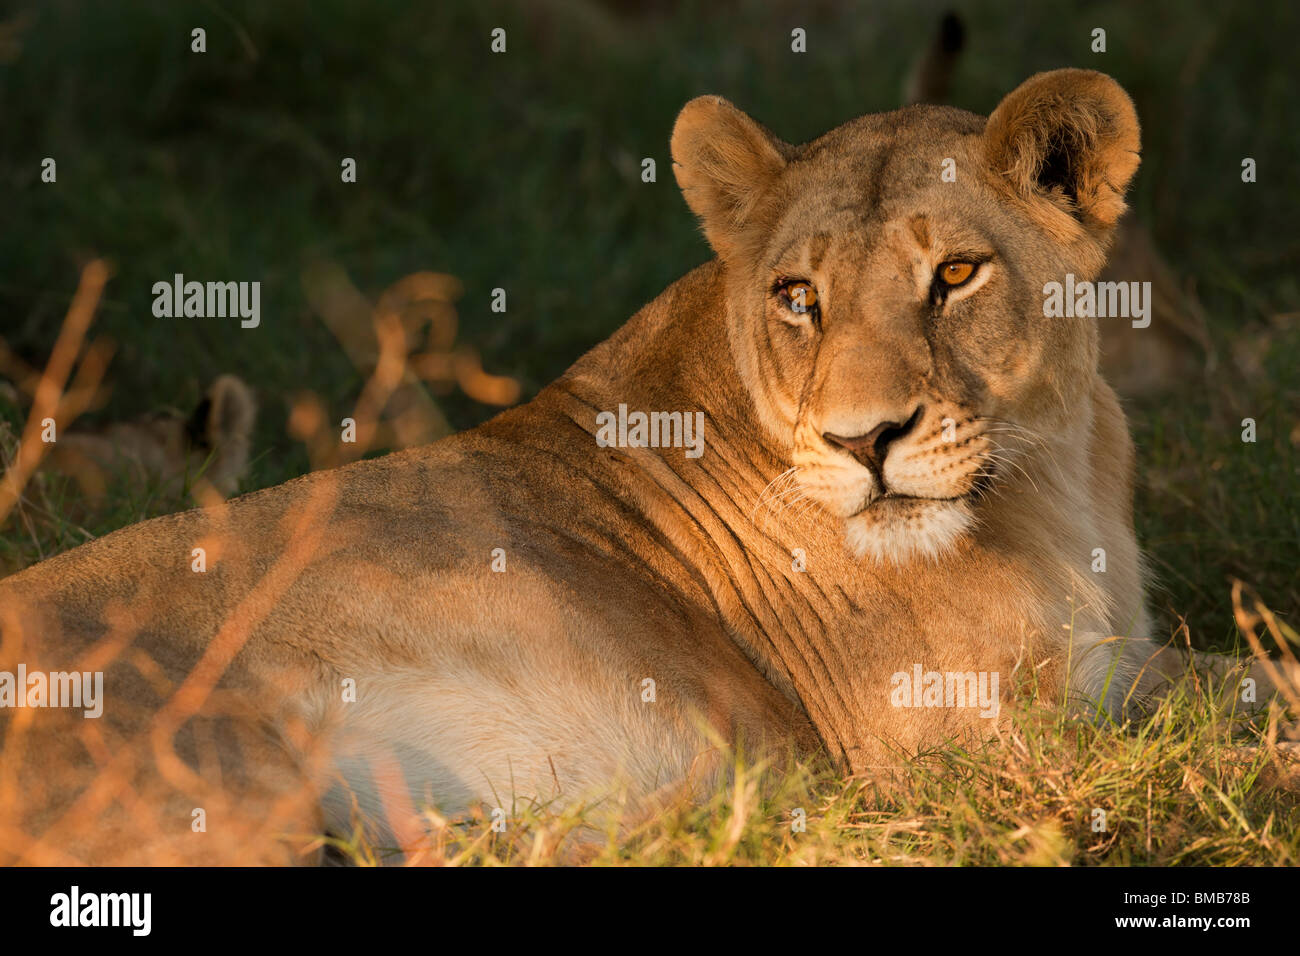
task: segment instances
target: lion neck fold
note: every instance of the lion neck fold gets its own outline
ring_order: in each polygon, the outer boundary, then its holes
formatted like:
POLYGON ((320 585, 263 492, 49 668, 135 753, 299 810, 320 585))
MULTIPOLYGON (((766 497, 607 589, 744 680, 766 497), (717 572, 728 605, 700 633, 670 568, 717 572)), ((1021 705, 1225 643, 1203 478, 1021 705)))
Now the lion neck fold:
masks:
POLYGON ((832 757, 857 770, 881 759, 881 746, 864 746, 857 729, 871 724, 870 713, 885 703, 878 672, 931 661, 892 661, 879 657, 883 634, 911 634, 924 649, 937 613, 914 598, 916 594, 972 591, 975 580, 984 598, 953 604, 945 626, 968 629, 973 646, 994 645, 998 634, 1016 634, 1030 654, 1038 633, 1053 625, 1044 617, 1048 591, 1070 578, 1042 514, 1068 516, 1049 476, 1038 475, 1038 494, 1032 500, 1018 488, 989 503, 985 520, 1022 539, 1000 548, 967 542, 943 562, 896 567, 863 563, 848 555, 841 522, 781 482, 789 461, 760 423, 752 400, 734 366, 723 313, 725 279, 716 261, 687 274, 538 397, 593 435, 591 459, 584 464, 624 507, 630 501, 644 518, 645 535, 625 543, 684 595, 717 614, 731 639, 775 688, 804 709, 832 757), (668 441, 601 448, 595 440, 601 413, 617 415, 621 405, 630 413, 703 413, 703 452, 695 457, 668 441))

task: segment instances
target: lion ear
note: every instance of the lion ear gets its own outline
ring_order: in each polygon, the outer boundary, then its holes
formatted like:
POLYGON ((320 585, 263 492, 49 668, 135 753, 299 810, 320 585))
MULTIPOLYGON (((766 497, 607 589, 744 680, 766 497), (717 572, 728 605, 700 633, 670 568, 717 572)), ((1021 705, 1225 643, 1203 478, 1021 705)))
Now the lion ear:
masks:
POLYGON ((1023 199, 1045 198, 1080 221, 1091 232, 1104 239, 1125 209, 1124 193, 1140 162, 1140 126, 1131 100, 1117 82, 1103 73, 1078 69, 1063 69, 1034 75, 1006 96, 990 116, 984 133, 985 155, 991 169, 1023 199))
POLYGON ((786 163, 787 146, 726 100, 717 96, 702 96, 689 101, 678 115, 670 142, 676 179, 690 208, 699 218, 710 245, 725 262, 739 253, 740 237, 746 226, 751 226, 756 207, 786 163))

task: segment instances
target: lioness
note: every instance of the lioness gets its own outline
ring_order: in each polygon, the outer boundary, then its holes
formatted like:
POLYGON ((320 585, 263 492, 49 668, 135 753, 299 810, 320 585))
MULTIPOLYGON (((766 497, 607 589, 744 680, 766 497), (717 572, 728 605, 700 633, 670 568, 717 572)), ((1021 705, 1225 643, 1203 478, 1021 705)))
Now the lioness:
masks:
POLYGON ((784 143, 721 97, 698 97, 683 108, 670 139, 677 181, 718 258, 685 275, 529 403, 431 446, 308 476, 210 508, 146 521, 39 564, 0 583, 4 669, 105 671, 102 719, 66 709, 6 709, 0 850, 25 860, 236 860, 277 858, 259 834, 347 827, 351 807, 387 821, 401 844, 401 818, 428 800, 446 812, 481 799, 508 812, 518 799, 580 799, 621 787, 634 798, 679 788, 717 772, 718 742, 762 750, 824 751, 848 771, 888 769, 900 753, 994 730, 997 706, 975 706, 976 685, 1006 698, 1032 684, 1045 702, 1083 701, 1114 710, 1182 665, 1151 642, 1131 506, 1133 451, 1117 399, 1097 373, 1098 332, 1093 319, 1043 318, 1044 283, 1096 277, 1139 159, 1139 125, 1129 98, 1113 80, 1094 71, 1062 70, 1030 77, 986 119, 949 107, 914 107, 855 120, 802 147, 784 143), (937 707, 902 685, 931 672, 977 678, 937 707))

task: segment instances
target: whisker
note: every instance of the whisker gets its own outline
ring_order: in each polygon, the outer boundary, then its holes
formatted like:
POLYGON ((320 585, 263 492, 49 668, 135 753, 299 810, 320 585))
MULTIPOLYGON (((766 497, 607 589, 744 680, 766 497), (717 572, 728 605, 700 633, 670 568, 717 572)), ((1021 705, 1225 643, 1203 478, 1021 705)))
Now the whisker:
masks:
POLYGON ((992 461, 1018 470, 1031 485, 1037 494, 1042 493, 1033 477, 1024 466, 1006 454, 1001 454, 997 452, 990 451, 985 453, 985 457, 992 461))
MULTIPOLYGON (((989 422, 1003 427, 999 429, 985 428, 984 432, 990 434, 1008 434, 1020 440, 1037 447, 1043 452, 1046 459, 1056 471, 1063 486, 1068 484, 1065 474, 1047 438, 1034 430, 1018 423, 992 416, 978 416, 976 421, 989 422)), ((1002 448, 1009 452, 1018 449, 1002 448)))
POLYGON ((768 501, 769 492, 774 490, 778 484, 793 481, 799 469, 795 466, 791 466, 771 480, 761 491, 749 516, 749 520, 752 522, 759 509, 766 503, 770 506, 770 501, 768 501))

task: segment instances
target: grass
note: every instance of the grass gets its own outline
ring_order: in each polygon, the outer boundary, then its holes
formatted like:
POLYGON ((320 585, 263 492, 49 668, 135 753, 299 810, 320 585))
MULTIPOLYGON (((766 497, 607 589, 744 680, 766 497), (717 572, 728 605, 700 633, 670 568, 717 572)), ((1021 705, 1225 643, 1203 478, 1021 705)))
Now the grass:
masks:
MULTIPOLYGON (((619 866, 847 865, 966 866, 1294 865, 1300 861, 1300 831, 1294 824, 1300 801, 1300 771, 1268 741, 1268 730, 1225 715, 1230 698, 1220 686, 1174 694, 1140 725, 1124 726, 1063 717, 1045 721, 1041 711, 1023 710, 1003 737, 977 750, 947 747, 903 760, 897 777, 905 786, 845 778, 815 763, 780 772, 739 760, 716 789, 674 802, 650 819, 635 820, 604 804, 575 809, 546 806, 512 807, 500 832, 485 807, 453 820, 426 809, 422 838, 407 847, 406 863, 417 865, 540 865, 580 863, 619 866), (1253 735, 1259 746, 1244 745, 1253 735)), ((339 857, 364 866, 382 862, 393 853, 354 834, 332 844, 339 857)))
MULTIPOLYGON (((0 231, 0 312, 6 344, 36 364, 48 354, 84 262, 104 255, 114 268, 91 335, 114 345, 110 392, 86 420, 114 420, 165 405, 191 408, 216 374, 235 371, 257 389, 262 404, 247 490, 274 485, 309 469, 308 453, 285 429, 297 393, 312 391, 335 419, 350 409, 365 381, 307 302, 302 277, 317 262, 337 263, 370 296, 422 268, 462 278, 459 340, 530 395, 707 253, 672 180, 666 142, 677 108, 697 93, 721 92, 792 142, 810 138, 857 114, 895 107, 902 75, 938 19, 939 5, 757 4, 682 4, 672 16, 616 13, 617 3, 352 4, 341 1, 184 5, 51 0, 0 22, 0 105, 7 133, 0 159, 0 205, 15 228, 0 231), (202 279, 261 279, 264 323, 254 332, 220 320, 155 320, 150 286, 178 271, 202 279), (508 54, 493 57, 486 39, 493 26, 508 29, 508 54), (809 55, 789 53, 790 28, 808 29, 809 55), (339 183, 341 157, 358 159, 359 183, 339 183), (43 156, 58 160, 57 186, 38 181, 43 156), (189 52, 190 29, 207 27, 208 53, 189 52), (640 182, 641 157, 657 161, 658 182, 640 182), (509 292, 505 314, 488 308, 496 287, 509 292)), ((1287 623, 1300 611, 1300 311, 1300 247, 1293 224, 1300 186, 1287 172, 1300 152, 1300 120, 1287 70, 1300 10, 1284 3, 1269 11, 1170 1, 1153 3, 960 4, 970 32, 954 87, 954 104, 985 113, 1031 71, 1074 64, 1109 71, 1133 94, 1144 124, 1144 155, 1131 205, 1206 308, 1218 371, 1214 380, 1176 383, 1168 396, 1128 406, 1139 457, 1137 530, 1159 580, 1152 598, 1169 634, 1185 622, 1196 647, 1239 648, 1229 581, 1248 580, 1287 623), (1241 157, 1257 159, 1259 183, 1240 182, 1241 157), (1108 53, 1089 51, 1094 26, 1108 30, 1108 53), (1244 417, 1257 421, 1258 441, 1240 441, 1244 417)), ((600 851, 600 862, 1294 863, 1298 846, 1293 804, 1270 788, 1268 747, 1241 759, 1240 743, 1194 699, 1177 700, 1141 728, 1039 727, 985 753, 941 752, 916 762, 907 793, 878 794, 819 770, 781 778, 749 768, 701 808, 682 808, 600 851), (1092 807, 1108 807, 1109 832, 1097 836, 1083 825, 1092 807), (795 804, 808 809, 808 832, 790 834, 787 813, 795 804)), ((41 477, 0 532, 0 569, 14 569, 140 519, 184 507, 186 501, 122 483, 89 510, 65 482, 41 477)), ((540 814, 499 837, 468 824, 446 830, 445 860, 546 862, 577 820, 540 814)), ((454 391, 436 399, 454 428, 472 427, 496 411, 454 391)), ((11 456, 25 410, 0 398, 0 449, 11 456)))

